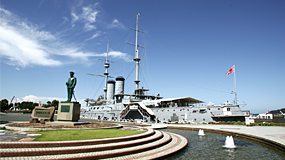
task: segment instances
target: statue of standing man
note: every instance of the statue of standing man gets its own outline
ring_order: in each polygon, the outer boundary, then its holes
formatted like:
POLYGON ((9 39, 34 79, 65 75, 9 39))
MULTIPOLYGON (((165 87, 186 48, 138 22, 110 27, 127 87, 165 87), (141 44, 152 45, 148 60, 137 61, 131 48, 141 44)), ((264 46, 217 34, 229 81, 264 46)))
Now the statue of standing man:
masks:
POLYGON ((67 83, 66 81, 67 88, 68 98, 67 102, 71 102, 72 97, 74 94, 74 90, 77 80, 76 82, 76 77, 74 77, 74 73, 72 70, 70 73, 70 78, 69 78, 67 83))

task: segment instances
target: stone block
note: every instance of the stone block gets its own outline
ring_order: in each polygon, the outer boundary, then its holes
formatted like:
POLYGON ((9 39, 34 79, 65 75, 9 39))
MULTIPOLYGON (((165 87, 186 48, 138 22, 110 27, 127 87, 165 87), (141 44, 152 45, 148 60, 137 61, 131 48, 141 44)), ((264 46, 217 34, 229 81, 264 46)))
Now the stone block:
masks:
POLYGON ((78 102, 62 102, 60 103, 59 103, 57 119, 59 121, 67 121, 78 122, 78 121, 80 118, 80 110, 81 104, 78 102))
POLYGON ((54 120, 55 107, 50 107, 46 108, 42 107, 35 107, 32 112, 31 117, 34 118, 47 120, 52 121, 54 120))
POLYGON ((38 118, 31 118, 30 121, 30 123, 39 123, 39 122, 38 118))

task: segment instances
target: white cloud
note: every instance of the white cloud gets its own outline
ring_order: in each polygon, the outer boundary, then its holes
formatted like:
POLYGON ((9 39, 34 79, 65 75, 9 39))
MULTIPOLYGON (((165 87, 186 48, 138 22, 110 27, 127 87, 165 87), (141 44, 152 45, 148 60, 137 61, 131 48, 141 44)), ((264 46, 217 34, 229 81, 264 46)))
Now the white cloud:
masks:
MULTIPOLYGON (((127 54, 119 51, 111 51, 108 53, 108 56, 109 56, 120 59, 122 59, 128 62, 132 62, 132 58, 127 54)), ((106 57, 107 53, 103 53, 104 57, 105 55, 106 57)))
POLYGON ((120 22, 116 19, 114 19, 112 23, 108 25, 109 30, 110 29, 113 28, 117 28, 126 29, 126 27, 120 22))
POLYGON ((96 10, 97 3, 96 3, 92 6, 82 7, 79 9, 74 7, 71 13, 72 19, 72 25, 74 25, 74 23, 83 23, 84 25, 84 29, 88 31, 96 29, 95 23, 96 21, 96 19, 99 13, 100 12, 96 10))
POLYGON ((34 103, 38 103, 40 102, 44 104, 48 101, 58 100, 59 101, 66 101, 66 100, 65 98, 51 97, 40 97, 33 95, 27 95, 29 96, 22 97, 23 101, 34 102, 34 103))
POLYGON ((69 20, 67 17, 66 17, 61 17, 64 19, 63 24, 70 21, 69 20))
MULTIPOLYGON (((20 31, 22 33, 18 33, 21 34, 26 37, 30 38, 34 40, 47 41, 52 41, 56 40, 56 37, 51 34, 50 32, 44 31, 38 31, 40 30, 36 27, 30 25, 29 26, 27 22, 22 21, 19 26, 15 26, 12 28, 15 28, 15 29, 20 31)), ((12 25, 10 26, 12 27, 12 25)))
POLYGON ((0 12, 2 12, 7 15, 11 15, 11 13, 9 11, 2 8, 0 8, 0 12))
POLYGON ((77 60, 84 60, 84 62, 88 61, 88 57, 93 55, 90 53, 81 52, 79 48, 72 47, 68 47, 72 45, 66 44, 60 39, 53 35, 49 32, 45 31, 41 31, 36 27, 21 19, 7 10, 0 8, 1 17, 0 18, 1 23, 0 26, 0 52, 1 58, 5 58, 8 59, 8 64, 15 66, 17 70, 21 67, 34 66, 32 65, 49 66, 59 66, 65 63, 56 59, 57 55, 61 55, 77 60))
POLYGON ((8 59, 9 60, 8 64, 16 66, 26 67, 31 65, 54 66, 58 66, 63 64, 60 61, 52 59, 49 53, 45 49, 45 47, 42 42, 54 41, 56 39, 53 35, 48 32, 44 31, 40 31, 35 27, 31 26, 26 22, 21 20, 10 12, 2 8, 0 10, 1 15, 0 20, 2 22, 0 25, 0 55, 8 59))
MULTIPOLYGON (((10 60, 9 64, 11 65, 25 67, 31 65, 53 66, 58 66, 63 64, 59 61, 51 59, 49 55, 38 42, 28 38, 24 36, 20 33, 18 32, 14 29, 5 28, 2 26, 0 26, 0 53, 1 55, 6 57, 10 60)), ((39 35, 43 34, 39 32, 33 35, 39 34, 39 35)), ((49 37, 44 37, 47 38, 49 37)))
POLYGON ((79 19, 79 17, 73 12, 71 13, 72 19, 72 23, 73 23, 79 19))
POLYGON ((81 15, 84 20, 90 23, 92 23, 96 22, 96 15, 100 12, 96 11, 93 11, 92 7, 91 9, 91 6, 87 7, 83 7, 82 9, 83 11, 81 15))
MULTIPOLYGON (((68 100, 66 98, 52 97, 40 97, 33 95, 27 95, 29 96, 22 97, 22 100, 18 98, 17 97, 17 102, 24 102, 22 101, 37 103, 41 102, 42 104, 46 104, 48 100, 49 101, 52 102, 54 100, 58 100, 59 102, 68 100)), ((86 106, 86 102, 84 100, 86 99, 82 99, 78 102, 80 103, 82 107, 86 106)))
POLYGON ((89 24, 91 23, 85 23, 85 24, 84 28, 88 31, 96 29, 96 26, 94 25, 89 24))
MULTIPOLYGON (((79 43, 68 43, 59 37, 62 37, 57 33, 54 34, 48 31, 41 29, 45 27, 39 27, 35 25, 24 19, 20 18, 16 15, 9 11, 2 8, 0 8, 0 22, 0 55, 3 60, 4 57, 7 64, 15 66, 18 71, 21 68, 32 66, 60 66, 68 63, 72 60, 79 63, 84 64, 89 64, 90 57, 104 56, 105 55, 89 52, 83 51, 82 48, 76 47, 79 43), (66 60, 66 57, 70 59, 66 60)), ((93 30, 96 28, 95 24, 99 11, 96 11, 95 7, 97 6, 97 3, 92 6, 86 7, 82 7, 82 13, 76 15, 75 11, 71 13, 72 16, 71 23, 76 22, 82 22, 85 26, 85 30, 93 30)), ((126 54, 118 51, 110 52, 110 56, 123 59, 127 61, 130 61, 126 54)), ((97 31, 97 32, 84 41, 87 41, 93 39, 102 35, 104 33, 101 31, 97 31)), ((69 18, 63 17, 64 20, 63 23, 69 22, 69 18)), ((114 20, 113 24, 120 24, 118 20, 114 20)), ((63 33, 68 36, 68 29, 63 33)), ((75 28, 71 28, 72 30, 75 28)))
POLYGON ((78 48, 74 48, 70 47, 72 48, 64 48, 58 53, 56 54, 58 54, 71 57, 72 59, 76 59, 78 60, 79 58, 82 63, 83 63, 87 62, 89 57, 96 56, 96 54, 85 52, 79 51, 79 49, 78 48))
POLYGON ((85 40, 86 41, 93 39, 102 35, 102 33, 103 32, 100 31, 96 32, 96 33, 92 35, 93 36, 85 40))

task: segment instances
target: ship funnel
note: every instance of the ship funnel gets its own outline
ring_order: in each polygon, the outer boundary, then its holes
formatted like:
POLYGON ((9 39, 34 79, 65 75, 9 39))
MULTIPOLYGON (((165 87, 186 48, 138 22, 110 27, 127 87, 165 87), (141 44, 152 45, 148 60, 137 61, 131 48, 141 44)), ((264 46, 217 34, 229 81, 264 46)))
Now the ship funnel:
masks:
POLYGON ((121 100, 123 98, 124 90, 124 81, 125 79, 121 76, 120 76, 116 78, 116 84, 115 95, 117 99, 117 100, 121 100))
POLYGON ((114 99, 115 85, 116 82, 113 80, 109 80, 107 83, 107 100, 111 100, 114 99))

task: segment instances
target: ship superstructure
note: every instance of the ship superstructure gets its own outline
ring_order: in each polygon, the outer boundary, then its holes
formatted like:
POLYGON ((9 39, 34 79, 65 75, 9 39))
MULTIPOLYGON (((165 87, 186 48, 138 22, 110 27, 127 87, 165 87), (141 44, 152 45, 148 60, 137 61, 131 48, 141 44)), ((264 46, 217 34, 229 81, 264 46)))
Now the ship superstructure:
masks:
POLYGON ((135 83, 135 91, 131 94, 124 93, 125 80, 122 76, 114 77, 109 76, 108 69, 110 66, 108 59, 109 41, 108 42, 106 61, 104 65, 105 69, 104 75, 96 75, 105 77, 104 96, 100 96, 97 100, 87 99, 87 108, 81 110, 81 117, 84 118, 98 119, 122 121, 123 120, 139 120, 145 122, 166 122, 164 123, 179 121, 198 123, 203 122, 228 121, 245 121, 245 117, 250 115, 249 111, 242 112, 238 104, 223 103, 216 106, 212 104, 204 105, 204 102, 190 97, 163 99, 159 94, 155 95, 148 95, 147 93, 149 90, 140 86, 139 73, 139 67, 141 59, 140 60, 139 56, 138 43, 138 32, 142 32, 138 30, 138 19, 140 14, 137 14, 136 29, 130 28, 136 32, 136 41, 134 45, 135 47, 135 56, 134 61, 136 66, 135 83), (115 78, 115 80, 108 80, 108 77, 115 78))

